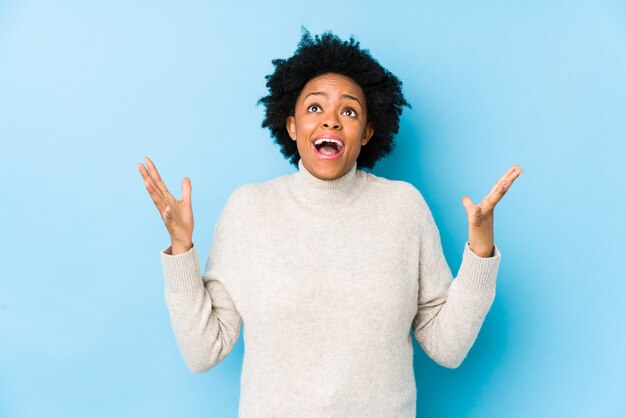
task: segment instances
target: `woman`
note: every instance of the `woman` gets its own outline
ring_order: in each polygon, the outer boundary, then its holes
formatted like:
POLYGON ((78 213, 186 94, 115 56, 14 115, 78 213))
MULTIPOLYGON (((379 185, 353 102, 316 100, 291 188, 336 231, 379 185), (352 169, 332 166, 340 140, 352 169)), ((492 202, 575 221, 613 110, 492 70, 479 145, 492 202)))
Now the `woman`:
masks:
POLYGON ((493 209, 522 170, 514 164, 477 206, 466 196, 462 198, 468 215, 469 239, 465 246, 462 263, 455 281, 444 256, 437 226, 420 192, 407 182, 384 179, 357 168, 370 167, 391 151, 404 101, 399 80, 376 61, 352 39, 344 42, 330 32, 313 38, 305 31, 294 55, 286 60, 274 60, 275 72, 266 77, 269 94, 259 101, 267 107, 263 127, 268 127, 284 155, 299 171, 264 182, 240 186, 232 192, 216 223, 209 260, 202 276, 192 239, 193 223, 190 179, 183 179, 182 200, 176 200, 168 191, 153 163, 146 157, 147 167, 138 164, 144 182, 171 236, 171 246, 161 252, 165 281, 165 297, 177 342, 187 366, 195 373, 207 371, 225 358, 235 344, 243 321, 245 348, 241 380, 240 417, 415 417, 416 401, 411 332, 429 357, 444 367, 457 368, 472 345, 495 296, 495 282, 501 254, 493 241, 493 209))

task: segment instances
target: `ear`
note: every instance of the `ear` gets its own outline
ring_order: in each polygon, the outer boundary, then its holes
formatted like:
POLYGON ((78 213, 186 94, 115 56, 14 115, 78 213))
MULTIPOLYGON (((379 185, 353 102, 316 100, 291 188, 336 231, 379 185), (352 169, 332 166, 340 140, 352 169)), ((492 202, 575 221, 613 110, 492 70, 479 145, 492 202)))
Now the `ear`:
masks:
POLYGON ((296 139, 296 130, 295 117, 293 116, 288 116, 286 119, 286 128, 291 138, 295 141, 296 139))
POLYGON ((374 128, 372 124, 368 122, 364 130, 363 137, 361 142, 362 146, 366 145, 373 135, 374 133, 374 128))

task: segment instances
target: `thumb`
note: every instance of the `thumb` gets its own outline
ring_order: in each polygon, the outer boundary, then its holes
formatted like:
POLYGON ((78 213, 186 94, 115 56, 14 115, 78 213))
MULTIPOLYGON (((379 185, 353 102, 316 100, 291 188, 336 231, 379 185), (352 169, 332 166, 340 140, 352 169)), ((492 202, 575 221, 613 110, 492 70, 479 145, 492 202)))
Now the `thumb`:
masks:
POLYGON ((477 206, 476 208, 472 200, 467 196, 463 196, 462 201, 462 203, 466 210, 467 215, 470 216, 475 212, 477 211, 477 206))
POLYGON ((182 185, 182 201, 186 203, 191 203, 191 183, 189 178, 187 177, 186 176, 183 180, 182 185))

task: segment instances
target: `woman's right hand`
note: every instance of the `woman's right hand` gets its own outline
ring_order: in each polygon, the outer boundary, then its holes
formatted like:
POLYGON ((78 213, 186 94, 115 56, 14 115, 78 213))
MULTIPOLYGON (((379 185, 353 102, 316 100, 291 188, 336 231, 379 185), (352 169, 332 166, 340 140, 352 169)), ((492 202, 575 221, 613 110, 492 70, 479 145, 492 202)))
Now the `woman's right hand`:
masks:
POLYGON ((168 190, 161 178, 153 162, 148 158, 144 156, 147 168, 141 163, 137 164, 144 181, 145 186, 160 214, 170 235, 172 248, 172 255, 180 254, 188 251, 192 246, 192 236, 194 224, 191 201, 191 187, 190 178, 184 177, 182 185, 182 200, 176 200, 168 190))

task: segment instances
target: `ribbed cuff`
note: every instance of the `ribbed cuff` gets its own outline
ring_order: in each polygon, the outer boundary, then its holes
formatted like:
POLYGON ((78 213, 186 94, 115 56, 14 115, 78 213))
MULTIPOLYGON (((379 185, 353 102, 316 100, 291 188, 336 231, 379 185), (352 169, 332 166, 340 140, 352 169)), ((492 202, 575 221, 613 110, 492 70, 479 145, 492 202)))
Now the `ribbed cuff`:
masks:
POLYGON ((494 254, 490 257, 480 257, 471 250, 469 246, 469 241, 466 241, 461 265, 458 272, 456 280, 461 285, 467 288, 480 292, 491 291, 495 291, 497 275, 501 254, 498 248, 494 245, 494 254))
POLYGON ((169 246, 160 253, 166 289, 173 292, 188 292, 196 290, 204 286, 199 268, 199 262, 196 247, 192 246, 187 252, 176 255, 171 255, 171 246, 169 246))

